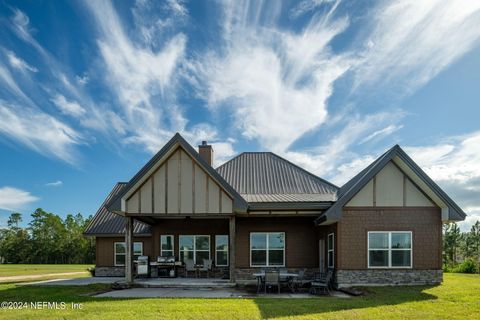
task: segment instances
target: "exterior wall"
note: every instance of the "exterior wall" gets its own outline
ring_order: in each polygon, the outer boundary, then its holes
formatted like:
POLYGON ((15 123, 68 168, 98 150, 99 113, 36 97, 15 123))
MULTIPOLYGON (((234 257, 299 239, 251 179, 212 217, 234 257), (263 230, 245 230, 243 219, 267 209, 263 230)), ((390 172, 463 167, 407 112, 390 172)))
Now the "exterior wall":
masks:
MULTIPOLYGON (((307 277, 318 271, 319 252, 318 243, 319 238, 326 238, 327 234, 336 230, 336 225, 325 227, 315 227, 313 221, 315 217, 248 217, 242 218, 236 217, 236 273, 240 282, 254 280, 252 274, 259 271, 261 267, 250 267, 250 232, 274 231, 285 232, 286 241, 285 254, 285 268, 295 273, 301 269, 307 269, 307 277)), ((229 235, 229 219, 200 219, 186 218, 184 219, 159 219, 157 224, 152 229, 152 237, 137 238, 133 240, 143 242, 144 254, 148 255, 154 261, 160 253, 160 235, 174 235, 174 250, 177 261, 179 257, 179 235, 210 235, 211 257, 215 260, 215 235, 229 235)), ((108 238, 97 237, 97 276, 123 276, 124 267, 114 267, 114 242, 124 241, 124 237, 108 238)), ((213 276, 218 277, 228 277, 228 267, 214 267, 213 276)))
POLYGON ((153 254, 152 259, 156 259, 160 254, 160 235, 174 235, 174 251, 176 259, 179 260, 179 235, 210 235, 210 254, 212 259, 215 260, 215 235, 229 235, 229 219, 196 219, 186 218, 184 219, 161 219, 153 228, 153 236, 152 240, 153 246, 153 254))
POLYGON ((360 283, 391 284, 403 283, 415 278, 415 282, 437 282, 441 278, 442 260, 441 256, 442 236, 442 226, 440 208, 433 207, 367 208, 345 208, 341 220, 338 224, 337 249, 337 281, 339 285, 343 285, 342 281, 358 284, 360 283), (398 269, 368 269, 367 262, 368 249, 367 244, 367 231, 412 231, 412 268, 398 269), (402 276, 409 280, 400 280, 402 276), (350 279, 357 274, 357 279, 350 279))
MULTIPOLYGON (((125 242, 125 237, 96 237, 96 267, 114 267, 114 242, 125 242)), ((135 237, 134 242, 143 242, 143 254, 151 256, 153 251, 152 250, 152 237, 135 237)), ((123 269, 123 267, 120 268, 123 269)))
MULTIPOLYGON (((250 268, 250 233, 253 232, 285 232, 285 267, 290 268, 311 268, 318 267, 318 228, 315 227, 313 222, 314 218, 296 217, 272 217, 268 218, 260 217, 242 218, 236 217, 236 268, 250 268)), ((258 270, 262 269, 262 267, 255 267, 250 269, 258 270)))
POLYGON ((337 268, 338 262, 338 255, 337 250, 338 246, 337 227, 337 223, 336 223, 334 224, 333 224, 321 227, 318 228, 318 240, 322 239, 323 241, 324 239, 324 264, 323 269, 324 271, 328 269, 328 235, 332 233, 334 234, 334 268, 337 268))
POLYGON ((392 207, 417 206, 434 207, 434 204, 417 187, 393 162, 389 162, 382 170, 359 191, 346 205, 346 207, 383 207, 387 206, 392 207))
POLYGON ((233 212, 233 200, 188 154, 179 147, 126 201, 126 207, 127 213, 144 214, 186 214, 190 215, 199 214, 219 213, 230 214, 233 212))

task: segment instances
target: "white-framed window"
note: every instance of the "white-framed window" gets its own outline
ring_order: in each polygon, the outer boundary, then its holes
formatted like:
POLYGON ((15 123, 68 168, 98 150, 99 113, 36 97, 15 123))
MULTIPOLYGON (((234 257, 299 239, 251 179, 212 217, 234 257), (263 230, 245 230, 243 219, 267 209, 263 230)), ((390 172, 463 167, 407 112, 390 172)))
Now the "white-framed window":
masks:
POLYGON ((334 268, 334 253, 335 251, 334 236, 335 238, 334 233, 330 233, 327 237, 327 267, 330 268, 334 268))
POLYGON ((250 235, 250 267, 265 267, 272 266, 280 267, 285 266, 285 232, 252 232, 250 235))
POLYGON ((370 231, 368 234, 368 268, 412 268, 412 231, 370 231))
POLYGON ((215 238, 215 265, 218 266, 228 266, 229 264, 229 239, 228 235, 216 235, 215 238))
POLYGON ((179 235, 179 256, 181 261, 183 262, 188 259, 192 259, 195 264, 202 264, 204 259, 210 259, 210 235, 179 235))
MULTIPOLYGON (((117 266, 123 266, 125 265, 126 247, 125 242, 115 242, 114 245, 114 265, 117 266)), ((143 243, 141 242, 134 242, 133 257, 134 261, 138 259, 139 256, 143 255, 143 243)))
POLYGON ((174 236, 172 235, 161 235, 160 240, 160 256, 165 257, 169 257, 174 256, 174 236))

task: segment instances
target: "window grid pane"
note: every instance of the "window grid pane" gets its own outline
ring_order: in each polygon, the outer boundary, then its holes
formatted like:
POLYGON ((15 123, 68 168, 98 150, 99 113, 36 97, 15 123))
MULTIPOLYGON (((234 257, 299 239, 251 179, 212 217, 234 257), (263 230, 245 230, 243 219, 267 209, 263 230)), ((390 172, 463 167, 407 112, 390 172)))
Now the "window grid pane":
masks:
POLYGON ((134 245, 133 254, 135 255, 139 255, 137 256, 143 255, 143 243, 139 242, 135 242, 134 245))
POLYGON ((229 262, 228 261, 228 239, 229 241, 228 235, 216 235, 215 238, 215 265, 218 266, 228 266, 229 262))
POLYGON ((388 249, 389 247, 389 234, 388 232, 384 233, 374 232, 376 233, 370 233, 369 236, 369 249, 388 249))
POLYGON ((169 250, 173 250, 173 236, 171 235, 162 235, 161 238, 161 249, 162 251, 169 250))
POLYGON ((187 259, 192 259, 195 264, 203 264, 203 259, 211 259, 210 252, 210 236, 202 235, 180 235, 179 238, 179 245, 180 259, 183 263, 187 259))
POLYGON ((396 248, 400 249, 401 248, 410 249, 411 247, 411 240, 410 233, 392 233, 391 236, 391 247, 392 249, 396 248))
POLYGON ((411 257, 412 249, 412 232, 396 232, 368 232, 368 239, 369 244, 368 255, 368 259, 369 263, 368 267, 379 268, 410 268, 412 265, 411 257), (385 239, 389 240, 386 246, 385 246, 385 239), (380 247, 384 247, 386 248, 378 248, 380 247))
POLYGON ((218 251, 217 250, 216 257, 216 265, 219 266, 228 266, 228 252, 218 251))
POLYGON ((251 266, 284 266, 285 264, 284 258, 285 254, 285 232, 268 232, 262 233, 256 232, 254 233, 250 233, 250 250, 251 266))

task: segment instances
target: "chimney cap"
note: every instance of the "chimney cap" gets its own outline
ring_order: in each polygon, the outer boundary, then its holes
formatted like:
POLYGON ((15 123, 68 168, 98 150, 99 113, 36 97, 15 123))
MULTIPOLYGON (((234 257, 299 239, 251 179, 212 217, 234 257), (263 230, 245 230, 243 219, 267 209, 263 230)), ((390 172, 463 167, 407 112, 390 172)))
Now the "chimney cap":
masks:
POLYGON ((208 144, 206 140, 203 140, 201 145, 203 146, 207 146, 208 144))

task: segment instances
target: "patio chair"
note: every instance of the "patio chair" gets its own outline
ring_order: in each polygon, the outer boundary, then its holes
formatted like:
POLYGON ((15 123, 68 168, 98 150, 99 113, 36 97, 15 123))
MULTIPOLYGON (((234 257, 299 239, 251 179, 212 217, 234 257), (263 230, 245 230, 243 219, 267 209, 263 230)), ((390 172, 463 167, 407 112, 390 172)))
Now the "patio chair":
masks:
POLYGON ((316 275, 315 279, 311 282, 310 294, 315 294, 315 295, 321 291, 325 294, 330 294, 330 283, 332 279, 333 275, 333 271, 329 270, 326 274, 326 276, 323 276, 323 274, 316 274, 316 275))
POLYGON ((291 287, 292 291, 299 291, 300 288, 303 287, 303 286, 305 282, 305 277, 306 269, 305 269, 298 271, 298 277, 292 279, 291 283, 291 287))
POLYGON ((207 275, 207 278, 209 278, 209 274, 212 268, 212 260, 210 259, 203 259, 203 266, 198 269, 199 271, 200 272, 205 271, 207 275))
POLYGON ((266 270, 262 268, 260 273, 264 275, 260 277, 257 277, 257 294, 261 292, 260 291, 263 287, 265 283, 265 276, 266 270))
POLYGON ((185 263, 185 277, 188 277, 188 273, 189 271, 193 271, 196 275, 196 269, 194 263, 195 262, 191 259, 186 259, 184 263, 185 263))
POLYGON ((280 275, 278 271, 268 271, 265 273, 264 288, 264 292, 266 295, 267 291, 267 287, 275 287, 275 285, 278 289, 278 293, 280 294, 280 275))
POLYGON ((280 274, 280 282, 282 282, 286 283, 288 279, 283 275, 288 273, 288 269, 286 268, 279 268, 278 270, 280 274))

